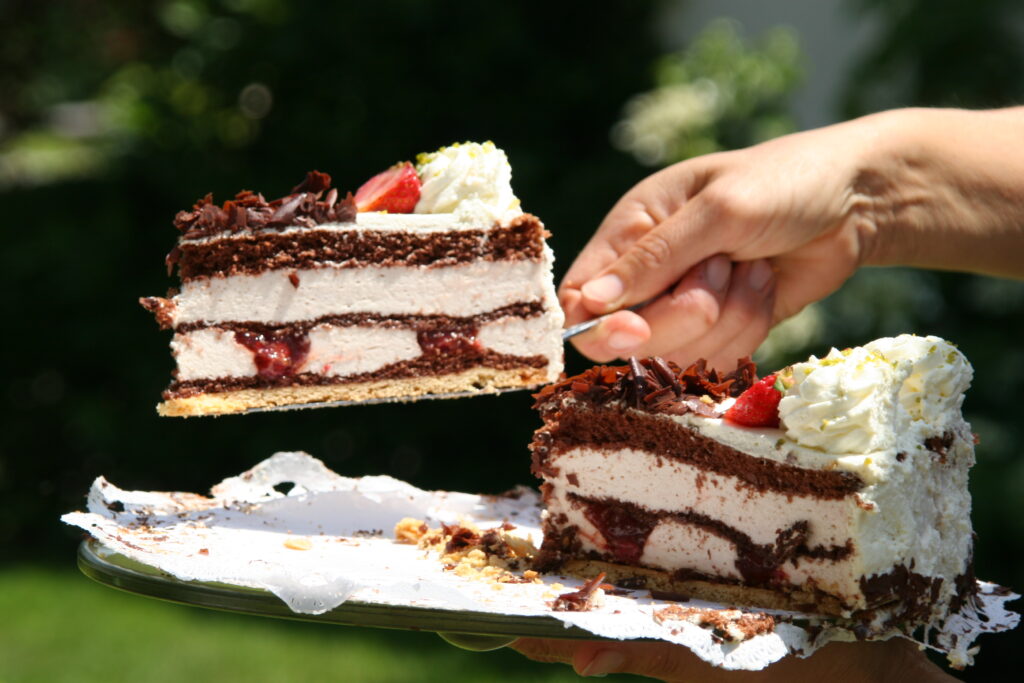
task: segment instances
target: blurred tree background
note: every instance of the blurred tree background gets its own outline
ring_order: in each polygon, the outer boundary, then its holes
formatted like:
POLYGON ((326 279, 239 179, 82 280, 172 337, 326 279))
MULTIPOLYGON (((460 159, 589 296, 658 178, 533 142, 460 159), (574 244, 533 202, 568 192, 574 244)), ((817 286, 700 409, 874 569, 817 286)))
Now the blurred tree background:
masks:
MULTIPOLYGON (((0 577, 30 567, 69 568, 78 536, 56 522, 62 512, 82 507, 90 480, 102 472, 121 487, 200 491, 279 450, 306 450, 343 475, 388 473, 422 487, 493 492, 531 481, 526 445, 537 422, 526 393, 468 400, 192 420, 158 419, 153 407, 169 378, 168 337, 136 303, 138 296, 162 294, 172 284, 161 263, 176 238, 170 218, 209 190, 222 199, 245 187, 277 197, 314 168, 331 173, 340 188, 352 188, 393 162, 456 140, 493 140, 510 154, 517 196, 548 225, 561 274, 619 195, 655 168, 698 153, 744 146, 795 129, 787 98, 815 65, 802 56, 797 36, 787 28, 752 37, 732 22, 713 24, 683 50, 668 52, 654 37, 654 26, 675 2, 615 1, 585 8, 567 3, 351 2, 319 3, 308 0, 165 0, 160 2, 0 0, 0 196, 10 238, 0 257, 5 333, 4 426, 0 450, 0 577)), ((860 273, 841 291, 780 327, 758 354, 766 368, 886 334, 936 333, 957 342, 977 368, 965 409, 981 440, 973 477, 978 575, 1024 589, 1024 487, 1023 428, 1014 410, 1024 383, 1024 284, 965 275, 874 268, 860 273)), ((1024 97, 1024 7, 1011 1, 854 0, 845 7, 882 27, 852 68, 835 119, 904 105, 998 106, 1024 97)), ((969 680, 997 680, 1020 637, 983 637, 979 666, 962 674, 969 680)), ((569 370, 580 370, 587 362, 570 353, 569 370)), ((385 631, 377 643, 409 643, 385 631)))

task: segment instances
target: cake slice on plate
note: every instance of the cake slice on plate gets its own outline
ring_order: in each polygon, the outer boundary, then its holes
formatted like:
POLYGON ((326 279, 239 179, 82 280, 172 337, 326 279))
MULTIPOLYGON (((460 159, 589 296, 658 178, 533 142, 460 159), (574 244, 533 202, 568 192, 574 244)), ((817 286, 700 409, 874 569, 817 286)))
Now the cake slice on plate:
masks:
POLYGON ((562 368, 562 316, 552 283, 552 256, 541 220, 523 211, 511 188, 511 170, 505 154, 490 143, 456 144, 396 165, 368 180, 354 196, 331 187, 329 175, 313 171, 285 197, 271 201, 247 191, 218 206, 209 194, 173 221, 182 235, 167 260, 169 270, 178 269, 181 290, 140 300, 163 328, 174 330, 171 346, 177 367, 157 412, 173 416, 210 415, 338 401, 388 400, 537 386, 557 378, 562 368))
POLYGON ((541 390, 536 400, 545 424, 532 441, 534 473, 540 477, 546 506, 542 566, 588 575, 605 572, 613 582, 727 603, 823 613, 858 620, 868 636, 891 628, 940 623, 974 594, 968 470, 974 461, 974 437, 960 410, 973 371, 959 350, 939 338, 905 335, 814 358, 757 381, 749 359, 725 375, 698 363, 684 370, 654 357, 615 367, 600 366, 541 390))

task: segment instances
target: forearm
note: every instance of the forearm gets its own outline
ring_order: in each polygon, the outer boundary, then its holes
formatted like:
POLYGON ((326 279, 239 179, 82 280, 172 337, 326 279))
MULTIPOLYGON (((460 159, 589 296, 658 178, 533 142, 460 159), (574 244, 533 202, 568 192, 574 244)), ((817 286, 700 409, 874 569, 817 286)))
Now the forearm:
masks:
POLYGON ((1024 278, 1024 107, 991 111, 907 109, 884 113, 860 119, 865 141, 864 160, 854 180, 851 204, 858 220, 869 228, 864 263, 868 265, 905 265, 1024 278))

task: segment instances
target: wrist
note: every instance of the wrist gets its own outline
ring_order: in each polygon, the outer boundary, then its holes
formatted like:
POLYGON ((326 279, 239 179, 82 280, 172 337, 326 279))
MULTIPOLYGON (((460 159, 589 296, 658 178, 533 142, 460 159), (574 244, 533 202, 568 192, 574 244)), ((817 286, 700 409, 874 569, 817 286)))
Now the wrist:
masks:
POLYGON ((901 265, 1024 277, 1021 265, 1013 262, 1024 244, 1024 203, 1020 199, 1024 185, 1024 156, 1019 153, 1024 135, 1024 108, 990 111, 973 111, 950 109, 902 109, 872 115, 850 122, 859 129, 861 147, 852 185, 853 217, 862 232, 868 234, 861 261, 866 265, 901 265))
POLYGON ((921 163, 924 147, 913 128, 923 122, 914 120, 929 118, 925 109, 898 109, 865 116, 850 123, 856 131, 854 143, 857 147, 850 188, 852 219, 862 240, 862 265, 884 266, 912 264, 921 257, 914 250, 920 243, 916 235, 919 226, 929 222, 926 216, 930 202, 922 201, 928 194, 928 169, 921 163))

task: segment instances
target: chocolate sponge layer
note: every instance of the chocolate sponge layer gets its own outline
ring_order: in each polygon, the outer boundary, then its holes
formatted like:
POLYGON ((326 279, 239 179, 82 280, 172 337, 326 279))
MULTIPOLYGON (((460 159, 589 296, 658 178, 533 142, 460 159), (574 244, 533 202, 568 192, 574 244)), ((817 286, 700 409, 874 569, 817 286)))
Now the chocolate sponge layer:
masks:
POLYGON ((182 241, 177 248, 176 261, 182 281, 203 277, 258 273, 281 268, 416 266, 431 267, 448 266, 480 260, 538 260, 542 256, 544 232, 543 224, 534 216, 524 213, 504 225, 487 230, 459 230, 423 233, 356 229, 354 223, 350 231, 342 225, 329 230, 314 228, 285 231, 263 231, 204 241, 182 241))

